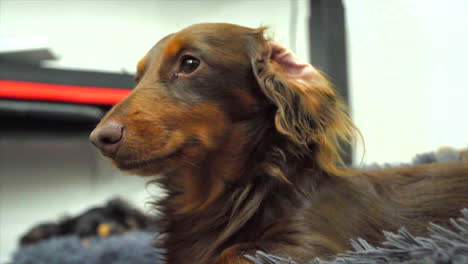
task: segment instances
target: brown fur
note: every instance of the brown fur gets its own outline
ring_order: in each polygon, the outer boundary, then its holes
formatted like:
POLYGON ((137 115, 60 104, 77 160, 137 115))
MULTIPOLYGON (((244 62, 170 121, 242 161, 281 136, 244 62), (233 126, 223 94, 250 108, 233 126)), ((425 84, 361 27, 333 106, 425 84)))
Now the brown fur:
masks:
POLYGON ((406 168, 360 172, 340 167, 340 142, 351 142, 356 130, 347 115, 343 104, 328 81, 319 73, 305 82, 297 81, 272 58, 271 42, 263 36, 264 28, 252 29, 229 24, 198 24, 168 36, 155 45, 138 65, 137 87, 127 98, 113 108, 100 123, 115 122, 124 125, 124 133, 112 162, 121 169, 130 173, 142 175, 163 174, 155 180, 167 188, 168 196, 158 204, 166 223, 164 228, 168 236, 163 245, 167 250, 167 264, 200 263, 251 263, 242 256, 260 250, 302 261, 317 257, 326 257, 349 249, 349 239, 360 237, 375 244, 383 239, 382 230, 394 231, 403 226, 418 235, 424 234, 429 221, 440 223, 458 215, 459 209, 468 205, 468 163, 446 163, 406 168), (187 55, 200 59, 200 66, 192 73, 184 73, 179 68, 182 58, 187 55))

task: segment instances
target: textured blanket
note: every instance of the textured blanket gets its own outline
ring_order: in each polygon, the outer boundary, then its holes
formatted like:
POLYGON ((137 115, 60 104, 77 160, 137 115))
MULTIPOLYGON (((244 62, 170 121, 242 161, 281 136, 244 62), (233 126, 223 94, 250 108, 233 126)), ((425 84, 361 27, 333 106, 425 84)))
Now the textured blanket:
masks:
POLYGON ((146 232, 133 232, 127 234, 111 236, 106 238, 97 237, 86 240, 81 240, 76 236, 68 236, 49 239, 33 245, 20 248, 14 255, 12 263, 17 264, 115 264, 128 264, 132 263, 145 264, 154 264, 163 263, 162 259, 162 251, 153 247, 154 240, 162 239, 162 236, 146 232))
MULTIPOLYGON (((336 258, 328 261, 317 259, 311 260, 309 264, 395 264, 399 263, 404 264, 468 264, 468 209, 462 210, 463 217, 455 220, 452 218, 450 227, 443 227, 439 225, 431 224, 429 227, 430 236, 426 237, 415 237, 402 227, 397 233, 385 232, 386 240, 381 246, 370 245, 364 240, 359 239, 351 242, 354 250, 337 256, 336 258)), ((261 252, 257 252, 256 256, 245 256, 256 264, 297 264, 287 259, 281 258, 261 252)))
MULTIPOLYGON (((403 228, 396 233, 385 232, 387 240, 380 246, 371 245, 360 239, 352 242, 354 250, 340 255, 332 260, 313 259, 308 263, 315 264, 393 264, 399 263, 408 264, 468 264, 468 209, 463 209, 463 217, 451 221, 451 227, 444 227, 433 224, 429 226, 430 233, 429 237, 415 237, 403 228)), ((95 264, 122 264, 126 263, 153 264, 164 264, 162 257, 163 250, 152 247, 154 241, 162 238, 162 236, 141 232, 135 232, 126 234, 114 236, 107 238, 94 238, 87 241, 81 241, 75 236, 50 239, 32 246, 24 247, 15 253, 12 264, 76 264, 80 263, 95 264)), ((256 264, 296 264, 291 261, 261 252, 257 252, 256 256, 245 256, 256 264)))

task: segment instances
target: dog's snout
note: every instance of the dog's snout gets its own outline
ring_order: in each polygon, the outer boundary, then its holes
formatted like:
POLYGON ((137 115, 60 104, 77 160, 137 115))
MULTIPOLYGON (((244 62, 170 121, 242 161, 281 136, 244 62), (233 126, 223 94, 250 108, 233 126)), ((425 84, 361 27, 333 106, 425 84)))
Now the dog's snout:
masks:
POLYGON ((123 136, 124 128, 121 124, 115 122, 111 122, 102 125, 94 129, 90 135, 90 140, 96 147, 100 149, 103 155, 107 156, 112 158, 116 153, 118 149, 121 140, 123 136))

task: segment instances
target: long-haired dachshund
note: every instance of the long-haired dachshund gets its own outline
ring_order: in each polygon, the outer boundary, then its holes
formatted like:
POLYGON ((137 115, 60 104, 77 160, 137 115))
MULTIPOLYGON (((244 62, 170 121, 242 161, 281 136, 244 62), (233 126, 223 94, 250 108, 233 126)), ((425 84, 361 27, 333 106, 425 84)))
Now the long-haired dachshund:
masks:
POLYGON ((130 95, 110 110, 90 136, 91 141, 121 170, 138 175, 159 175, 156 180, 166 188, 169 195, 159 203, 165 221, 167 264, 251 263, 242 256, 259 250, 300 261, 329 256, 350 249, 350 239, 360 237, 375 244, 383 239, 383 230, 393 231, 403 226, 416 235, 425 233, 427 222, 440 223, 458 215, 460 209, 468 205, 468 163, 444 163, 398 169, 357 172, 340 165, 340 142, 352 141, 355 130, 340 99, 325 78, 309 64, 300 61, 288 50, 264 36, 264 28, 255 29, 229 24, 197 24, 163 38, 139 62, 137 68, 137 86, 130 95))

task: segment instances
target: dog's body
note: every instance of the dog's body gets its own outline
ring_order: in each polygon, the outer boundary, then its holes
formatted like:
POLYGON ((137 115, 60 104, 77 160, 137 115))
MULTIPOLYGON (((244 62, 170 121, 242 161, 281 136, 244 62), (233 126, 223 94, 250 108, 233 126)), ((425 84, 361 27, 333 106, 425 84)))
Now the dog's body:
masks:
POLYGON ((165 220, 167 264, 200 263, 251 263, 242 256, 260 250, 301 261, 336 254, 350 248, 349 239, 360 237, 370 242, 381 242, 384 229, 391 231, 403 226, 416 234, 423 234, 429 221, 440 223, 457 216, 460 209, 468 205, 468 163, 445 163, 406 168, 360 172, 339 168, 339 142, 352 140, 354 128, 344 111, 341 102, 323 76, 308 64, 300 62, 291 52, 263 37, 263 29, 252 29, 229 24, 198 24, 168 36, 154 46, 138 65, 138 85, 130 95, 110 111, 91 135, 91 139, 117 167, 127 172, 142 175, 163 174, 157 179, 168 190, 168 197, 159 203, 165 220))

